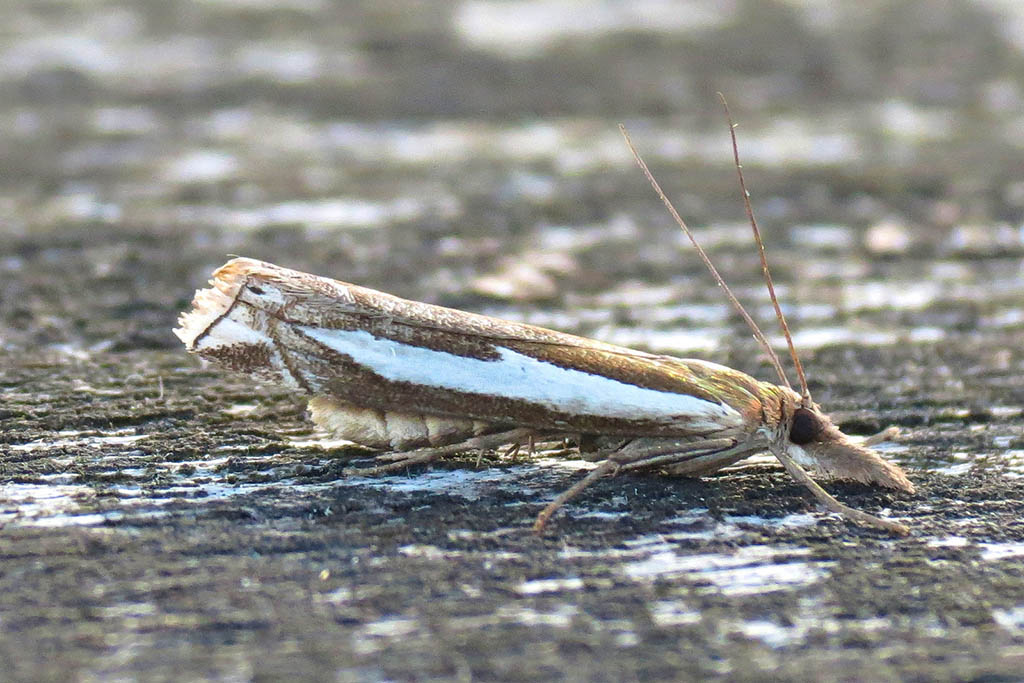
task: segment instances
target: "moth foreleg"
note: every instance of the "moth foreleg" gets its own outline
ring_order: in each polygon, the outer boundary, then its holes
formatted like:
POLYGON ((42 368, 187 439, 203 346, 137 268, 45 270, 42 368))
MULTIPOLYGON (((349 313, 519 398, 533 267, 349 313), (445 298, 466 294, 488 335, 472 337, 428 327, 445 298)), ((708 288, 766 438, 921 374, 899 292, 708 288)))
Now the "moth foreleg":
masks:
POLYGON ((901 431, 898 426, 892 425, 875 434, 867 436, 863 441, 862 445, 869 447, 892 440, 894 438, 900 435, 901 431))

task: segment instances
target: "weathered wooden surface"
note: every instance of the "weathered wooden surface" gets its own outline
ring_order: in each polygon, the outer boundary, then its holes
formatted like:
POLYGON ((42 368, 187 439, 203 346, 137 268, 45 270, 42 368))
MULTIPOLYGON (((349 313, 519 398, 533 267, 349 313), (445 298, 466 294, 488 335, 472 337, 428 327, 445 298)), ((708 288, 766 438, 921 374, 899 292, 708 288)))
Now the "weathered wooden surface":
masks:
POLYGON ((0 50, 0 657, 9 679, 631 680, 776 677, 797 680, 1017 680, 1024 668, 1024 328, 1021 17, 990 17, 972 3, 892 2, 830 16, 815 3, 762 3, 716 15, 718 3, 670 5, 647 28, 620 11, 617 30, 597 32, 611 5, 530 23, 540 3, 20 3, 0 9, 7 36, 0 50), (596 484, 538 539, 526 530, 540 506, 579 477, 583 464, 468 458, 379 480, 341 475, 360 451, 326 443, 310 431, 300 400, 196 365, 170 333, 176 314, 228 253, 248 255, 425 300, 515 318, 627 344, 716 360, 769 379, 769 368, 667 220, 616 138, 615 122, 627 120, 649 160, 737 289, 763 319, 767 311, 736 190, 716 88, 732 99, 752 189, 816 397, 848 431, 864 435, 895 423, 904 434, 886 448, 920 488, 913 498, 849 485, 830 486, 846 503, 908 521, 914 536, 897 540, 829 517, 767 459, 704 481, 628 475, 596 484), (511 25, 525 30, 512 44, 500 40, 511 25))

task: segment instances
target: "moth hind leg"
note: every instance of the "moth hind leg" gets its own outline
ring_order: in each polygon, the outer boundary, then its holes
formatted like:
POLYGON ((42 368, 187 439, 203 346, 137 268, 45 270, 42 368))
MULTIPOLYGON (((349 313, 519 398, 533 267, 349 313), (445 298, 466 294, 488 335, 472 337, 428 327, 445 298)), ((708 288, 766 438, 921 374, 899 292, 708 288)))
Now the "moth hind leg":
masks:
POLYGON ((366 469, 347 469, 344 473, 349 475, 372 476, 377 476, 404 469, 410 466, 426 464, 437 460, 443 457, 471 450, 478 450, 495 448, 512 443, 516 443, 529 438, 534 434, 533 430, 526 428, 516 428, 516 429, 486 434, 470 438, 460 442, 443 446, 423 448, 396 455, 402 456, 393 462, 366 469))

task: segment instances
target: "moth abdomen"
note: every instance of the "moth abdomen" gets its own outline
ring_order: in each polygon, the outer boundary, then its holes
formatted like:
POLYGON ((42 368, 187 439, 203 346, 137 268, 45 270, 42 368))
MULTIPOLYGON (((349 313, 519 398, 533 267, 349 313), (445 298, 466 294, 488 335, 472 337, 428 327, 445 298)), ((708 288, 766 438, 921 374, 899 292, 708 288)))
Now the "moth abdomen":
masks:
POLYGON ((331 397, 317 396, 311 399, 308 405, 312 421, 336 437, 370 448, 399 451, 431 446, 440 446, 463 442, 473 437, 501 430, 500 426, 491 423, 465 418, 430 415, 420 413, 372 409, 331 397))

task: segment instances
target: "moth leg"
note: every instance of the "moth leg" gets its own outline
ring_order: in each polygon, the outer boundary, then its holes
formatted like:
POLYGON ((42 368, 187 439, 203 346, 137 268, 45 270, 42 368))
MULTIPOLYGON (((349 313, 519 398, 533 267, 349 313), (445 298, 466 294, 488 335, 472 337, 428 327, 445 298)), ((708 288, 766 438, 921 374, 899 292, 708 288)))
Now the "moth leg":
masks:
POLYGON ((910 534, 910 530, 907 526, 895 521, 878 517, 862 511, 851 508, 838 501, 813 480, 806 472, 789 454, 784 448, 773 450, 773 453, 793 479, 802 484, 823 504, 830 510, 858 523, 882 529, 901 536, 906 536, 910 534))
POLYGON ((636 439, 624 445, 611 456, 621 465, 624 470, 647 469, 684 463, 702 456, 722 453, 732 450, 736 445, 736 440, 731 438, 704 438, 695 440, 687 439, 651 438, 649 439, 636 439))
POLYGON ((698 477, 710 475, 751 455, 749 450, 738 451, 734 448, 722 452, 696 456, 683 462, 665 467, 665 472, 670 475, 689 477, 698 477))
POLYGON ((542 532, 550 518, 562 507, 568 502, 577 496, 586 488, 594 482, 610 473, 615 474, 619 468, 619 464, 613 460, 607 459, 578 482, 558 496, 539 513, 533 526, 533 531, 538 534, 542 532))
POLYGON ((575 455, 577 450, 575 446, 569 443, 570 437, 559 437, 561 438, 550 437, 540 434, 534 440, 533 449, 530 453, 531 457, 539 452, 548 457, 559 457, 575 455))
POLYGON ((376 461, 386 463, 406 461, 409 457, 410 453, 409 451, 390 451, 386 452, 373 454, 376 461))
POLYGON ((875 434, 868 436, 863 440, 862 445, 869 447, 891 440, 899 436, 901 432, 898 426, 892 425, 875 434))
POLYGON ((443 446, 419 449, 406 453, 402 459, 387 464, 365 469, 348 469, 343 472, 347 475, 377 476, 406 468, 410 466, 428 463, 445 456, 469 450, 493 448, 523 439, 531 434, 532 430, 525 428, 518 428, 513 430, 474 437, 458 443, 443 446))
POLYGON ((580 457, 589 462, 601 462, 612 453, 616 453, 629 446, 635 439, 619 436, 612 437, 595 434, 584 433, 577 436, 575 440, 580 457))
POLYGON ((612 454, 582 479, 558 496, 539 513, 533 527, 534 533, 541 533, 552 516, 562 507, 594 482, 607 475, 629 470, 644 469, 666 465, 684 466, 690 463, 695 463, 694 471, 714 470, 743 458, 752 452, 750 445, 736 446, 736 440, 729 438, 690 440, 667 439, 637 440, 623 445, 618 452, 612 454), (634 443, 638 444, 633 450, 628 449, 634 443))
POLYGON ((737 446, 736 440, 721 438, 687 444, 687 448, 683 449, 676 448, 666 453, 661 449, 646 452, 645 457, 623 466, 624 470, 659 468, 669 475, 691 477, 698 477, 708 475, 737 462, 756 452, 764 450, 763 446, 746 443, 737 446))
MULTIPOLYGON (((512 459, 514 461, 519 455, 521 447, 521 443, 517 441, 508 445, 506 449, 501 453, 500 457, 512 459)), ((481 447, 478 452, 474 467, 479 468, 482 462, 484 451, 481 447)))

